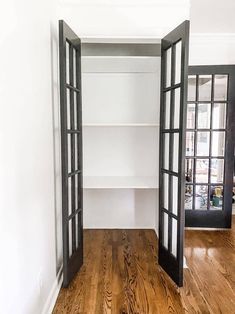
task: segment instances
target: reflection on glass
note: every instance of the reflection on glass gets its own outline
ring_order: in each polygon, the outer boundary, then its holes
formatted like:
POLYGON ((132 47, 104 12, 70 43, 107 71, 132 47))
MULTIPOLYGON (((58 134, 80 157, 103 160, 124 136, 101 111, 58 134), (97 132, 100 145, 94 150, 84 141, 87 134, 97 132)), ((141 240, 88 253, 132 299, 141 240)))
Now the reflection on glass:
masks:
POLYGON ((198 104, 198 128, 210 128, 210 118, 211 104, 198 104))
POLYGON ((171 91, 165 93, 165 129, 169 129, 170 127, 170 92, 171 91))
POLYGON ((213 115, 212 128, 217 129, 225 129, 226 123, 226 103, 214 103, 213 108, 213 115))
POLYGON ((223 182, 224 166, 224 160, 222 159, 211 159, 211 182, 214 183, 221 183, 223 182))
POLYGON ((195 101, 196 99, 196 75, 192 75, 188 76, 188 101, 195 101))
POLYGON ((174 133, 173 136, 173 146, 172 167, 174 172, 178 172, 178 163, 179 147, 179 133, 174 133))
POLYGON ((223 208, 223 186, 211 186, 210 191, 210 210, 222 210, 223 208))
POLYGON ((172 212, 176 215, 178 215, 178 177, 172 176, 172 212))
POLYGON ((185 162, 185 181, 188 183, 192 183, 193 181, 193 172, 194 160, 192 159, 186 159, 185 162))
POLYGON ((163 174, 164 188, 164 195, 163 199, 164 203, 163 201, 163 206, 165 209, 169 209, 168 207, 168 203, 169 187, 169 175, 165 173, 163 174))
POLYGON ((164 133, 164 169, 169 170, 169 133, 164 133))
POLYGON ((73 49, 73 86, 76 87, 76 51, 77 50, 73 49))
POLYGON ((72 219, 70 219, 69 222, 69 229, 68 227, 69 231, 68 229, 69 237, 69 257, 72 256, 72 219))
POLYGON ((209 154, 210 135, 210 132, 197 132, 197 156, 208 156, 209 154))
POLYGON ((186 132, 186 156, 193 156, 194 154, 194 132, 186 132))
POLYGON ((71 128, 70 117, 70 93, 68 88, 66 92, 67 94, 67 105, 66 103, 67 107, 67 129, 70 129, 71 128))
POLYGON ((166 87, 172 86, 171 85, 171 48, 167 49, 165 53, 166 55, 166 87))
POLYGON ((215 75, 214 80, 214 100, 217 101, 226 101, 227 99, 227 89, 228 75, 215 75))
POLYGON ((172 247, 171 252, 176 258, 177 256, 177 220, 173 218, 172 219, 172 247))
POLYGON ((196 183, 208 183, 208 179, 209 165, 209 160, 207 159, 198 159, 196 160, 195 171, 196 169, 195 174, 196 183))
POLYGON ((195 127, 195 104, 188 104, 187 107, 187 123, 186 128, 189 129, 194 129, 195 127))
POLYGON ((176 88, 174 94, 175 94, 174 101, 174 127, 175 129, 179 128, 179 124, 180 112, 180 88, 176 88))
POLYGON ((68 135, 67 138, 68 155, 68 173, 72 172, 71 171, 71 156, 72 158, 71 153, 71 135, 68 135))
POLYGON ((71 177, 69 177, 68 180, 68 214, 69 216, 72 212, 72 186, 71 177))
POLYGON ((212 79, 211 75, 200 75, 199 78, 198 82, 199 96, 199 101, 210 101, 211 99, 211 87, 212 79))
POLYGON ((68 83, 70 83, 70 79, 69 74, 70 74, 69 69, 69 54, 70 46, 68 42, 66 42, 66 83, 70 84, 68 83))
POLYGON ((78 235, 79 224, 77 223, 79 223, 78 218, 78 214, 76 214, 75 219, 75 226, 76 224, 75 233, 76 235, 75 244, 77 250, 79 246, 78 235))
POLYGON ((181 81, 181 53, 182 45, 182 41, 179 41, 175 46, 175 84, 180 83, 181 81))
POLYGON ((168 217, 167 213, 164 212, 163 215, 163 227, 164 225, 163 230, 163 244, 166 249, 168 248, 168 217))
POLYGON ((195 201, 195 209, 198 210, 207 210, 208 194, 208 186, 204 185, 198 185, 196 186, 195 201))
POLYGON ((193 207, 193 185, 186 185, 185 188, 185 209, 187 210, 191 210, 193 207))
POLYGON ((212 156, 224 156, 225 146, 225 132, 223 131, 216 131, 212 132, 212 145, 211 149, 212 153, 212 156))
POLYGON ((77 110, 77 94, 78 93, 74 92, 74 129, 78 129, 77 116, 78 115, 77 110))

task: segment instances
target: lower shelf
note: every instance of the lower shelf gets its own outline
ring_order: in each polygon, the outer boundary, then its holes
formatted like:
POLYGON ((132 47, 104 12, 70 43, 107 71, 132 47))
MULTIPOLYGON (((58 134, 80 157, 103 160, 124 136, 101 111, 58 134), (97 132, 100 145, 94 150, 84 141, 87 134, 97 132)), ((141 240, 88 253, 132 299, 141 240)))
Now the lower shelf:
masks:
POLYGON ((158 188, 158 180, 156 176, 84 176, 83 179, 83 187, 86 189, 111 189, 115 188, 120 189, 126 189, 130 188, 137 189, 154 189, 158 188))

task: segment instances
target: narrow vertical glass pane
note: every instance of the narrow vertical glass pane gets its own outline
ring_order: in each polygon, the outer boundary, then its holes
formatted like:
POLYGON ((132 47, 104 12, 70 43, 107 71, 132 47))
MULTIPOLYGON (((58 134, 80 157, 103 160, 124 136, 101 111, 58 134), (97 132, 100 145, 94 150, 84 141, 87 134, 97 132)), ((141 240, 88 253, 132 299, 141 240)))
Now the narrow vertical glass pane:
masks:
POLYGON ((67 41, 66 43, 66 83, 69 84, 70 82, 69 73, 70 75, 69 66, 69 55, 70 45, 67 41))
POLYGON ((195 101, 196 99, 196 75, 192 75, 188 76, 188 101, 195 101))
POLYGON ((80 196, 81 192, 81 177, 80 173, 77 177, 76 185, 77 193, 77 205, 76 203, 77 209, 79 209, 81 208, 81 200, 80 196))
POLYGON ((172 212, 176 215, 178 215, 178 177, 174 176, 172 176, 172 212))
POLYGON ((228 75, 215 75, 214 80, 214 100, 217 101, 225 101, 227 100, 228 86, 228 75))
POLYGON ((164 169, 169 170, 169 138, 170 134, 168 133, 164 133, 164 169))
POLYGON ((69 226, 68 230, 69 236, 69 257, 73 256, 72 255, 72 219, 70 219, 68 224, 69 226))
POLYGON ((187 107, 187 123, 186 128, 189 129, 194 129, 195 127, 195 104, 188 104, 187 107))
POLYGON ((172 218, 172 249, 171 253, 176 257, 177 257, 177 226, 178 224, 176 219, 172 218))
POLYGON ((75 246, 77 250, 79 246, 78 237, 78 214, 76 214, 75 219, 75 246))
POLYGON ((200 75, 199 78, 198 82, 199 96, 199 101, 211 101, 211 94, 212 76, 210 75, 200 75))
POLYGON ((198 104, 198 128, 208 128, 209 130, 210 126, 211 108, 211 104, 198 104))
POLYGON ((193 181, 193 174, 194 164, 194 160, 192 159, 186 159, 185 162, 185 181, 188 183, 192 183, 193 181))
POLYGON ((171 128, 170 127, 170 104, 171 92, 169 91, 170 92, 166 92, 165 95, 165 124, 164 128, 167 129, 171 128))
POLYGON ((78 167, 78 135, 76 134, 74 134, 74 139, 75 153, 74 160, 75 158, 75 171, 78 170, 79 170, 78 167))
POLYGON ((78 247, 80 247, 82 243, 82 228, 81 230, 82 224, 82 216, 80 211, 78 214, 78 222, 77 235, 78 243, 78 247))
POLYGON ((71 215, 72 211, 72 186, 71 177, 69 177, 68 180, 68 215, 71 215))
POLYGON ((177 129, 179 128, 180 114, 180 93, 181 89, 180 88, 176 88, 174 94, 175 94, 174 101, 174 128, 177 129))
POLYGON ((196 160, 195 171, 195 175, 196 183, 208 183, 209 164, 209 159, 198 159, 196 160))
POLYGON ((169 209, 168 207, 168 203, 169 187, 169 175, 164 173, 163 176, 164 186, 163 190, 164 194, 163 201, 163 207, 168 210, 169 209))
POLYGON ((175 46, 175 84, 177 84, 181 82, 181 57, 182 45, 182 41, 179 41, 175 46))
POLYGON ((212 156, 224 156, 225 148, 225 133, 224 131, 218 132, 220 131, 213 131, 212 134, 212 145, 211 149, 212 153, 212 156))
POLYGON ((211 159, 211 182, 214 183, 221 183, 223 182, 224 172, 224 160, 222 159, 211 159))
POLYGON ((209 152, 210 136, 210 132, 197 132, 197 156, 209 156, 209 152))
POLYGON ((213 111, 212 128, 215 129, 225 129, 226 127, 226 103, 214 103, 213 107, 213 111))
POLYGON ((186 132, 186 156, 193 156, 194 154, 194 132, 186 132))
POLYGON ((204 185, 198 185, 196 186, 195 201, 195 209, 198 210, 207 210, 208 194, 208 186, 204 185))
POLYGON ((223 186, 211 186, 210 193, 210 210, 222 210, 223 208, 223 186))
POLYGON ((170 48, 168 49, 167 49, 165 53, 166 55, 166 87, 172 86, 171 85, 171 59, 172 49, 170 48))
POLYGON ((70 93, 69 89, 66 90, 67 100, 67 129, 70 129, 71 127, 71 122, 70 107, 70 93))
POLYGON ((172 169, 174 172, 178 172, 178 165, 179 149, 179 133, 174 133, 173 136, 173 148, 172 165, 172 169))
POLYGON ((78 208, 78 174, 76 174, 75 177, 75 210, 79 209, 78 208))
POLYGON ((77 118, 77 94, 78 93, 74 92, 74 129, 76 130, 78 129, 77 118))
POLYGON ((73 49, 73 84, 75 88, 77 86, 76 77, 76 51, 77 50, 73 49))
POLYGON ((67 137, 68 154, 68 173, 72 172, 71 171, 71 136, 70 133, 67 137))
POLYGON ((168 221, 168 217, 167 213, 164 212, 163 215, 163 244, 166 249, 168 249, 168 227, 169 223, 168 221))
POLYGON ((185 210, 192 210, 193 206, 193 185, 186 185, 185 188, 185 210))

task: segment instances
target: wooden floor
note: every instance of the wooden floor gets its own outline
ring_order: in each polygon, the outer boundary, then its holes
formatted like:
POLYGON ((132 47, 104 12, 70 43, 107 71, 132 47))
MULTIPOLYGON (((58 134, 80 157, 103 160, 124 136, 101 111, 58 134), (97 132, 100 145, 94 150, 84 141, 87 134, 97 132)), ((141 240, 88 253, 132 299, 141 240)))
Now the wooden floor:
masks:
POLYGON ((191 313, 210 313, 235 314, 235 222, 234 220, 232 231, 186 231, 185 252, 189 269, 184 270, 184 288, 177 288, 157 264, 157 243, 155 233, 149 230, 85 230, 85 255, 83 267, 69 288, 61 290, 53 314, 74 313, 98 314, 107 313, 134 313, 138 314, 191 313))

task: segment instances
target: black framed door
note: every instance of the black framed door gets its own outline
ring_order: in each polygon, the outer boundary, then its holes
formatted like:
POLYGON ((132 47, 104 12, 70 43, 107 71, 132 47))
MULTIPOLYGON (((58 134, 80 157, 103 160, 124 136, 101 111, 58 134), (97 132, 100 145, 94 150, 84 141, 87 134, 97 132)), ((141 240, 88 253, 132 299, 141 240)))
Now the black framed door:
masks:
POLYGON ((186 149, 186 159, 185 170, 186 182, 185 191, 186 195, 185 200, 185 223, 186 227, 225 228, 231 228, 233 178, 234 156, 235 126, 235 65, 212 65, 208 66, 189 66, 188 87, 187 114, 186 149))
POLYGON ((160 130, 160 157, 159 210, 159 263, 162 267, 176 283, 179 287, 183 285, 183 259, 184 237, 184 194, 185 180, 184 176, 185 160, 185 136, 186 114, 188 68, 189 30, 189 21, 185 21, 164 38, 162 39, 161 48, 161 107, 160 130))
POLYGON ((64 21, 59 20, 59 35, 60 81, 60 103, 61 125, 61 134, 62 192, 62 220, 63 242, 63 286, 67 287, 80 268, 83 262, 83 199, 82 176, 82 114, 81 91, 81 45, 79 37, 74 33, 64 21))

